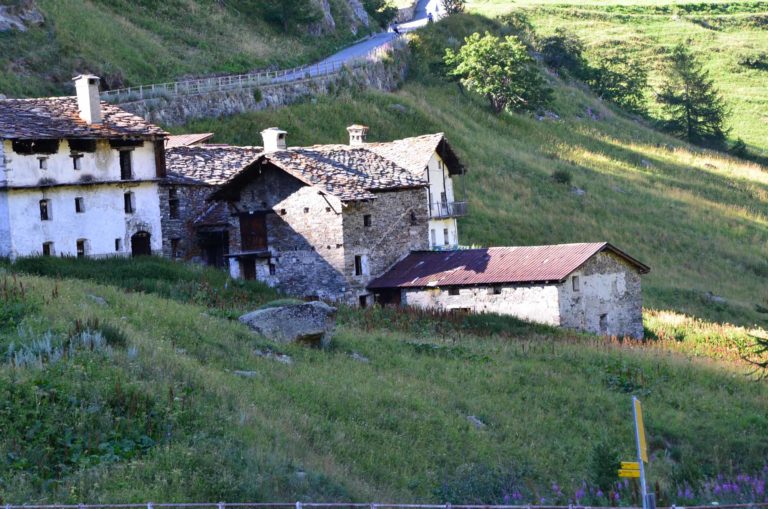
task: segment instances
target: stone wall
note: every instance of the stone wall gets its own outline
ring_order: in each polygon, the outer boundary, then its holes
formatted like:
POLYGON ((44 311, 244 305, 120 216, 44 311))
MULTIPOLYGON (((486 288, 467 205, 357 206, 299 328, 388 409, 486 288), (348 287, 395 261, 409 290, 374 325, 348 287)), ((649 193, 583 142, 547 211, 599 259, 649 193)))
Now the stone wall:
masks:
POLYGON ((612 254, 603 252, 593 257, 578 270, 571 274, 566 282, 560 286, 560 309, 563 326, 598 334, 622 337, 627 336, 639 339, 643 337, 642 308, 642 296, 640 275, 637 270, 622 259, 612 254), (578 290, 574 290, 573 277, 579 277, 577 284, 578 290))
POLYGON ((396 51, 391 58, 376 62, 352 69, 345 68, 339 73, 333 75, 310 78, 302 81, 264 86, 256 90, 252 88, 195 95, 189 95, 148 99, 118 104, 122 109, 141 116, 151 122, 168 126, 183 124, 191 120, 206 118, 213 118, 288 105, 321 95, 332 93, 342 88, 362 89, 369 88, 391 91, 399 87, 403 80, 406 72, 405 58, 403 51, 396 51))
POLYGON ((395 20, 396 23, 404 23, 412 20, 414 16, 416 7, 418 2, 415 0, 408 7, 399 8, 395 20))
POLYGON ((211 204, 205 200, 212 191, 212 187, 207 185, 172 184, 167 182, 159 186, 161 222, 163 235, 162 252, 165 257, 172 258, 171 240, 178 239, 177 257, 184 259, 194 259, 201 262, 201 253, 197 243, 194 222, 211 204), (170 212, 170 194, 174 190, 178 200, 178 218, 172 218, 170 212))
POLYGON ((451 291, 447 288, 405 289, 402 293, 402 304, 428 309, 428 308, 446 311, 455 310, 469 311, 475 313, 493 313, 511 315, 526 320, 556 326, 560 325, 560 312, 558 302, 558 290, 556 285, 500 285, 458 288, 458 295, 451 295, 451 291))

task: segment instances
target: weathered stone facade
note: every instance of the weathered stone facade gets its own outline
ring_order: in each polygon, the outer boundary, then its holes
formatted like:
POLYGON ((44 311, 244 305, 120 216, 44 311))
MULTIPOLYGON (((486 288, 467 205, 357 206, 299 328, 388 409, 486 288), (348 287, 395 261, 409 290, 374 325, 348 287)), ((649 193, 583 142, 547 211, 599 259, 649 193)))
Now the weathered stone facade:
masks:
POLYGON ((254 264, 247 270, 261 280, 290 294, 358 304, 368 293, 366 287, 369 282, 411 251, 426 248, 427 219, 425 189, 419 188, 377 193, 375 200, 344 202, 300 181, 275 167, 265 166, 257 176, 240 190, 240 200, 229 203, 230 211, 229 236, 230 272, 233 277, 242 277, 246 274, 246 264, 254 264), (267 253, 253 253, 243 249, 240 215, 264 215, 267 240, 267 253))
POLYGON ((206 200, 212 190, 212 186, 201 184, 181 184, 167 181, 159 185, 161 222, 163 236, 162 251, 164 257, 179 259, 191 259, 197 261, 206 261, 197 241, 197 234, 194 221, 201 216, 210 205, 206 200))
POLYGON ((487 286, 440 288, 407 288, 402 290, 401 298, 403 304, 427 309, 468 311, 478 313, 494 313, 511 315, 530 321, 604 335, 639 338, 643 337, 641 282, 638 270, 619 257, 607 252, 602 252, 595 255, 560 283, 542 284, 508 284, 487 286))

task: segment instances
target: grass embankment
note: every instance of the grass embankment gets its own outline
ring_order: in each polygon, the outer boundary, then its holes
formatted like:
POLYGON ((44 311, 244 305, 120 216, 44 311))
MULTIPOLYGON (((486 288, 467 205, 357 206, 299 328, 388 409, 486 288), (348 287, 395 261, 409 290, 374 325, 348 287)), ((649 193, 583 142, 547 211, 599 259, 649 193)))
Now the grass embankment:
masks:
POLYGON ((193 123, 175 130, 179 132, 216 131, 215 142, 248 145, 261 144, 259 132, 266 126, 278 125, 288 131, 289 145, 347 142, 346 125, 359 122, 371 126, 370 141, 388 140, 443 130, 469 170, 466 177, 458 179, 459 196, 465 187, 471 214, 460 220, 461 243, 469 245, 519 245, 608 240, 652 267, 652 272, 644 278, 644 303, 647 308, 670 309, 712 321, 766 327, 768 302, 768 174, 763 167, 691 146, 653 130, 643 122, 621 114, 579 87, 551 77, 557 98, 551 109, 558 115, 541 119, 526 115, 492 115, 485 102, 429 75, 427 69, 440 59, 433 50, 458 41, 468 32, 499 29, 493 22, 475 16, 447 20, 420 34, 412 77, 399 92, 391 94, 354 91, 285 108, 193 123), (557 184, 551 177, 556 170, 572 174, 572 185, 557 184))
MULTIPOLYGON (((485 502, 608 503, 606 496, 579 490, 611 457, 595 455, 601 443, 617 449, 623 460, 633 456, 629 396, 642 396, 653 457, 650 471, 663 496, 661 503, 690 502, 678 489, 715 475, 759 474, 768 456, 768 385, 749 381, 740 370, 718 364, 707 365, 653 349, 627 348, 496 317, 474 318, 475 323, 399 315, 383 310, 341 313, 342 322, 332 347, 326 351, 276 344, 254 336, 238 323, 226 318, 275 296, 256 284, 243 285, 241 294, 230 294, 230 283, 209 273, 160 260, 78 262, 76 260, 27 260, 2 270, 3 321, 0 336, 0 487, 5 502, 86 502, 260 500, 371 500, 485 502), (167 292, 175 280, 182 286, 201 279, 223 297, 203 306, 186 296, 167 292), (63 274, 65 279, 16 274, 20 270, 63 274), (290 365, 264 354, 268 352, 290 355, 290 365), (140 287, 149 293, 125 292, 140 287), (91 279, 113 281, 113 287, 91 279)), ((717 500, 760 500, 744 483, 738 492, 717 496, 717 500)), ((629 490, 621 488, 622 503, 630 503, 629 490)))
POLYGON ((16 30, 0 33, 0 93, 13 97, 73 94, 71 79, 76 73, 89 72, 103 77, 102 87, 116 88, 124 86, 173 81, 185 76, 218 73, 239 73, 257 69, 300 65, 324 57, 365 34, 365 27, 355 36, 348 27, 349 8, 339 0, 332 0, 330 4, 338 26, 336 33, 313 38, 300 29, 287 34, 263 20, 257 2, 239 0, 223 2, 208 0, 170 0, 158 1, 100 0, 85 2, 74 0, 37 0, 37 4, 45 18, 45 24, 22 33, 16 30))
MULTIPOLYGON (((558 28, 564 28, 580 36, 587 45, 587 54, 593 58, 602 52, 619 50, 637 56, 648 65, 652 84, 657 90, 664 78, 663 57, 677 43, 684 42, 699 54, 733 112, 727 126, 732 128, 731 139, 743 138, 755 153, 765 156, 768 152, 768 133, 765 128, 768 99, 768 3, 763 1, 706 1, 674 2, 666 0, 618 0, 607 2, 584 0, 576 2, 537 0, 469 0, 469 10, 488 15, 499 15, 523 7, 540 34, 548 35, 558 28)), ((652 115, 657 111, 653 96, 649 94, 652 115)))

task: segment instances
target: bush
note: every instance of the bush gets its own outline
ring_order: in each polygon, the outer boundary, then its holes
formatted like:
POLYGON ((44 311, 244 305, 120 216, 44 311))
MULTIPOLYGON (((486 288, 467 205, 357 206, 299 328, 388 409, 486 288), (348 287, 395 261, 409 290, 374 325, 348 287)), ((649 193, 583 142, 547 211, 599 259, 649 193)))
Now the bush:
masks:
POLYGON ((539 50, 542 55, 544 63, 549 67, 557 69, 564 70, 574 77, 584 79, 587 75, 588 66, 583 55, 584 51, 584 43, 579 37, 559 27, 554 35, 544 38, 539 45, 539 50))
POLYGON ((261 102, 263 100, 263 96, 262 91, 258 88, 254 88, 253 91, 253 96, 254 100, 257 104, 261 102))
POLYGON ((572 176, 569 171, 564 169, 556 170, 552 173, 552 178, 556 183, 561 184, 570 185, 572 181, 572 176))
POLYGON ((611 489, 616 479, 618 470, 621 465, 619 453, 611 444, 605 441, 602 441, 595 445, 592 451, 589 467, 590 477, 591 482, 606 492, 611 489))

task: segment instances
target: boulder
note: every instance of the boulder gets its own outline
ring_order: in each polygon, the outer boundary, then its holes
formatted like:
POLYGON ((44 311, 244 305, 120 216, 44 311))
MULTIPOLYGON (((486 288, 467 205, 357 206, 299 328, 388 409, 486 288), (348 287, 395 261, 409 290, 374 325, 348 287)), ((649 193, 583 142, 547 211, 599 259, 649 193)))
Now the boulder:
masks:
POLYGON ((306 343, 315 346, 325 347, 329 345, 335 325, 336 308, 330 306, 322 302, 317 301, 306 303, 273 307, 257 310, 241 316, 239 320, 251 329, 269 339, 285 343, 296 342, 306 343))

